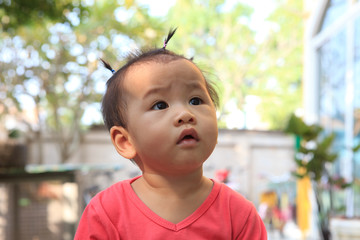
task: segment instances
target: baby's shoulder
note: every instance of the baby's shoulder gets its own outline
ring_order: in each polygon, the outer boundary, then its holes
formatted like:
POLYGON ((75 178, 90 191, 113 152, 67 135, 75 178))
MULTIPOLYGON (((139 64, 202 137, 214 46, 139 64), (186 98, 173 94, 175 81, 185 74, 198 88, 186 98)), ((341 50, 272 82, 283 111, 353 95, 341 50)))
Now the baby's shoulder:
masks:
MULTIPOLYGON (((257 222, 259 218, 257 212, 255 205, 241 194, 232 189, 224 184, 222 184, 221 189, 219 196, 219 202, 218 200, 219 209, 222 209, 223 213, 231 218, 231 223, 237 223, 232 227, 236 228, 241 226, 245 226, 248 221, 253 222, 253 221, 257 222)), ((240 227, 241 231, 242 227, 240 227)))
POLYGON ((117 203, 122 202, 122 200, 126 194, 126 185, 129 184, 130 187, 130 183, 128 183, 128 180, 124 180, 126 181, 121 181, 117 182, 114 184, 99 192, 92 198, 89 204, 91 206, 96 208, 97 209, 101 209, 106 212, 111 211, 114 207, 115 206, 120 205, 117 203))
POLYGON ((218 183, 216 184, 220 184, 220 196, 221 196, 229 200, 236 201, 245 202, 249 202, 243 195, 226 185, 227 184, 222 183, 218 183))
POLYGON ((106 215, 112 222, 120 216, 124 210, 125 206, 128 204, 127 195, 128 190, 131 186, 128 180, 124 180, 126 181, 121 181, 114 184, 100 192, 95 195, 90 201, 89 206, 94 209, 100 215, 106 215))
POLYGON ((96 200, 102 203, 102 205, 106 205, 111 204, 111 202, 117 201, 122 198, 124 197, 131 187, 129 180, 122 180, 124 181, 119 181, 98 193, 94 198, 94 200, 96 200))
POLYGON ((255 207, 252 202, 245 198, 243 195, 224 184, 221 184, 221 189, 219 195, 219 201, 221 205, 226 206, 233 211, 241 211, 242 213, 246 213, 250 214, 255 208, 255 207))

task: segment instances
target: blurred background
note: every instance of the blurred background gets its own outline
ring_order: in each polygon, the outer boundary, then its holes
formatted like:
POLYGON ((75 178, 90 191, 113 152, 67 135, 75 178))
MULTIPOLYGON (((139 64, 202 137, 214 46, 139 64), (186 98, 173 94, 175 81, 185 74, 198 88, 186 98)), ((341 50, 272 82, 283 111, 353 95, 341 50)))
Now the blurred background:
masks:
POLYGON ((141 171, 129 161, 118 155, 112 145, 100 113, 101 100, 111 73, 98 60, 103 57, 117 70, 123 65, 126 54, 139 48, 161 46, 170 27, 179 27, 167 48, 190 58, 203 70, 207 78, 216 83, 222 101, 218 109, 219 139, 216 149, 204 166, 205 175, 224 182, 254 203, 268 230, 269 239, 360 239, 360 90, 360 1, 356 0, 158 0, 32 0, 0 0, 0 240, 45 239, 73 239, 80 216, 87 203, 98 192, 118 181, 139 175, 141 171))

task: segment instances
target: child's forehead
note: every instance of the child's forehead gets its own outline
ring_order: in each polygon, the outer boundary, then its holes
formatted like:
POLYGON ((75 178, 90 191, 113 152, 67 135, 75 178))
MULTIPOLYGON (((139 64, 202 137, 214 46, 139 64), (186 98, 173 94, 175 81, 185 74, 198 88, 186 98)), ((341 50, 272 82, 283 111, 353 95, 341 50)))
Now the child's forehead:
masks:
POLYGON ((185 59, 169 61, 168 63, 160 62, 150 62, 138 64, 128 71, 123 83, 123 88, 127 101, 131 101, 131 98, 144 100, 152 97, 166 94, 166 95, 175 93, 179 91, 184 92, 190 92, 196 89, 207 92, 206 83, 201 71, 190 61, 185 59))
POLYGON ((205 84, 205 79, 202 73, 195 64, 190 61, 186 59, 178 59, 167 62, 163 61, 150 61, 137 63, 129 68, 127 74, 125 78, 126 85, 138 85, 145 86, 143 85, 163 84, 167 84, 168 82, 177 81, 184 83, 196 81, 200 82, 205 84))

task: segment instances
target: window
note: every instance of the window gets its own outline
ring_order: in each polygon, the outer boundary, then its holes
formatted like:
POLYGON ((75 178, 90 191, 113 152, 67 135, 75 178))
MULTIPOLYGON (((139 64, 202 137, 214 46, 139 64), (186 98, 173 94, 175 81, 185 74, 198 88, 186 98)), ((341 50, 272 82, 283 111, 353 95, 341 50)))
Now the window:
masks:
POLYGON ((347 7, 347 2, 349 1, 343 0, 332 0, 330 1, 329 2, 326 11, 326 13, 323 19, 321 30, 323 30, 333 23, 338 17, 344 14, 345 14, 347 7))
POLYGON ((346 46, 346 38, 345 31, 342 31, 325 44, 319 49, 320 61, 320 121, 321 125, 328 129, 336 131, 344 129, 345 111, 344 107, 345 103, 345 86, 346 46))
MULTIPOLYGON (((340 173, 345 176, 353 176, 357 182, 360 182, 360 151, 352 157, 350 146, 347 147, 345 143, 356 145, 360 143, 360 21, 359 0, 355 1, 337 0, 329 0, 322 22, 318 40, 317 51, 319 61, 318 76, 317 81, 319 88, 318 96, 319 122, 325 129, 336 134, 336 138, 332 149, 339 154, 339 158, 335 165, 334 173, 340 173), (353 9, 358 9, 356 15, 353 9), (340 22, 336 22, 339 18, 340 22)), ((355 216, 360 216, 360 185, 358 184, 353 188, 354 212, 355 216)), ((351 198, 351 194, 346 196, 351 198)))
MULTIPOLYGON (((360 142, 360 17, 358 17, 355 22, 355 34, 354 38, 355 42, 354 61, 354 114, 354 131, 353 129, 354 135, 354 145, 359 144, 360 142)), ((354 190, 355 194, 355 215, 360 217, 360 186, 356 185, 354 190)), ((360 179, 360 151, 354 155, 354 173, 355 179, 360 179)))

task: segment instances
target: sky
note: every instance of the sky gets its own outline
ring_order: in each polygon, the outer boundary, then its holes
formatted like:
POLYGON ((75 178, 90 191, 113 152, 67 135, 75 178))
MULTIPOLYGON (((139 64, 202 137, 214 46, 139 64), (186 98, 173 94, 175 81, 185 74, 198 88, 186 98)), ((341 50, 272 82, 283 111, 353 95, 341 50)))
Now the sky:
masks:
MULTIPOLYGON (((254 12, 253 16, 252 27, 260 32, 266 17, 273 11, 275 7, 274 0, 227 0, 225 4, 226 7, 230 7, 236 3, 240 2, 250 6, 254 8, 254 12)), ((171 7, 175 4, 176 0, 139 0, 140 3, 149 7, 150 14, 156 16, 164 16, 171 7)))
MULTIPOLYGON (((227 0, 224 7, 225 9, 230 8, 237 3, 242 3, 251 6, 254 10, 250 26, 253 30, 257 32, 256 36, 256 40, 260 42, 264 39, 266 35, 268 30, 271 26, 266 23, 266 19, 269 15, 275 8, 275 0, 227 0)), ((148 7, 149 9, 149 13, 154 16, 165 16, 168 11, 176 2, 176 0, 138 0, 139 3, 148 7)))

